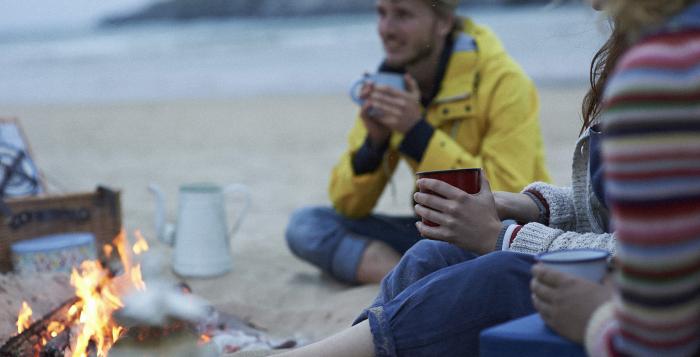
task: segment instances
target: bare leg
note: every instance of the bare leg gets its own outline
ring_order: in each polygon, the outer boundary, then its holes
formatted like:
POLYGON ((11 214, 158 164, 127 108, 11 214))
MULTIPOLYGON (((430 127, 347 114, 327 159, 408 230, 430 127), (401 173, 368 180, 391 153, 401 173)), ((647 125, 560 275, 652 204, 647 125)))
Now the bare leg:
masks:
POLYGON ((342 331, 334 335, 304 347, 277 355, 283 357, 306 356, 362 357, 365 356, 370 357, 375 355, 374 350, 373 337, 370 330, 368 321, 366 320, 358 324, 342 331))
POLYGON ((358 283, 364 284, 373 283, 379 283, 399 261, 401 257, 395 250, 385 243, 380 241, 371 241, 367 246, 358 265, 356 278, 358 283))

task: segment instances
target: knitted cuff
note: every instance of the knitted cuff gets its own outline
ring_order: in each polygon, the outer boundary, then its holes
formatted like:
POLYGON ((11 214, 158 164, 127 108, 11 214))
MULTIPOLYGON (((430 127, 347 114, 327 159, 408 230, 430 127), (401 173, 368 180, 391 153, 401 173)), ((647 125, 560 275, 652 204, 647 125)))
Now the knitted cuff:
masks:
POLYGON ((510 248, 510 247, 517 236, 517 235, 522 228, 522 225, 514 225, 513 227, 512 225, 512 230, 510 229, 507 231, 506 236, 508 238, 508 242, 506 246, 503 248, 510 248))
POLYGON ((536 182, 527 186, 522 192, 528 191, 534 194, 536 197, 540 196, 545 199, 540 201, 548 208, 549 214, 546 221, 546 226, 561 229, 565 231, 575 231, 577 218, 573 197, 573 192, 571 187, 563 187, 555 186, 541 182, 536 182))
POLYGON ((545 199, 538 191, 532 190, 527 190, 522 192, 524 194, 531 198, 538 208, 539 212, 537 223, 541 223, 545 225, 549 225, 549 207, 545 199))
POLYGON ((508 250, 528 254, 536 254, 547 251, 552 241, 563 231, 545 226, 539 223, 533 222, 526 225, 522 226, 518 233, 517 239, 512 241, 508 250))
POLYGON ((515 222, 511 220, 507 220, 502 222, 502 226, 496 243, 495 251, 504 250, 508 250, 517 234, 523 226, 511 222, 515 222))
POLYGON ((502 221, 501 224, 501 229, 498 236, 495 246, 495 251, 499 251, 502 250, 503 244, 504 239, 506 232, 511 224, 510 222, 506 221, 502 221))

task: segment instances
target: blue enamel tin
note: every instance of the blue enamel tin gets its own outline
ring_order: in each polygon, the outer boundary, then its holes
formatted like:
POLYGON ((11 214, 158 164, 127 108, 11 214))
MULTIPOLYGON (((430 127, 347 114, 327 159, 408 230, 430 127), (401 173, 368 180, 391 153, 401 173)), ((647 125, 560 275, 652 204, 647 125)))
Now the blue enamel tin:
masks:
POLYGON ((84 232, 72 232, 68 233, 49 235, 17 242, 11 245, 11 250, 13 269, 17 274, 29 274, 45 272, 69 272, 74 267, 78 267, 83 260, 93 260, 97 258, 97 252, 95 238, 92 233, 84 232))

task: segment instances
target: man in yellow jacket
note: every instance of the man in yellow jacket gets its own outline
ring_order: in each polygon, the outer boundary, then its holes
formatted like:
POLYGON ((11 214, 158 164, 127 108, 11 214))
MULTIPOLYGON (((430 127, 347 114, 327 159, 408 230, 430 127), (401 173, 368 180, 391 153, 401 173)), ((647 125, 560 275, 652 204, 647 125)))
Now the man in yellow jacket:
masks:
POLYGON ((369 83, 362 88, 361 96, 364 101, 355 125, 349 136, 349 147, 332 171, 329 190, 333 207, 308 207, 295 211, 285 234, 288 244, 293 253, 342 281, 353 283, 377 283, 398 261, 403 253, 421 238, 415 227, 416 217, 400 217, 371 214, 400 159, 405 160, 414 172, 479 166, 484 169, 493 190, 518 191, 533 181, 548 181, 538 117, 539 113, 538 97, 533 83, 507 53, 492 31, 454 13, 460 0, 377 0, 378 30, 386 56, 379 71, 404 73, 405 91, 379 84, 369 83))

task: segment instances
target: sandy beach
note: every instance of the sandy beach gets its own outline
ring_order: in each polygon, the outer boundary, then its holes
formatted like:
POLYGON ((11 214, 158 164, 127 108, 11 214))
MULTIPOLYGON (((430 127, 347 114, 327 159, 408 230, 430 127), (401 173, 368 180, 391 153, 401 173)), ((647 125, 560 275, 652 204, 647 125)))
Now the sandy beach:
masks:
MULTIPOLYGON (((284 230, 290 213, 297 207, 312 204, 327 204, 326 188, 330 170, 345 146, 346 134, 352 125, 355 107, 344 92, 323 95, 293 95, 219 99, 103 104, 37 105, 17 106, 0 104, 0 116, 20 118, 39 166, 45 174, 51 193, 91 191, 99 184, 122 190, 124 227, 130 232, 139 228, 154 247, 168 254, 169 248, 157 241, 153 221, 155 206, 146 186, 154 181, 167 193, 168 218, 175 219, 178 185, 204 181, 220 184, 240 183, 250 186, 254 203, 231 244, 235 269, 225 276, 203 280, 187 279, 194 292, 208 299, 219 309, 246 319, 276 336, 314 340, 331 334, 349 325, 354 318, 374 297, 378 286, 351 287, 336 283, 291 255, 284 240, 284 230)), ((542 127, 548 163, 555 183, 565 185, 569 183, 571 151, 580 126, 580 104, 585 87, 540 87, 542 127)), ((386 189, 377 211, 404 214, 410 212, 410 194, 414 178, 403 165, 395 177, 398 195, 393 199, 386 189)), ((235 214, 237 208, 232 204, 230 213, 235 214)))

